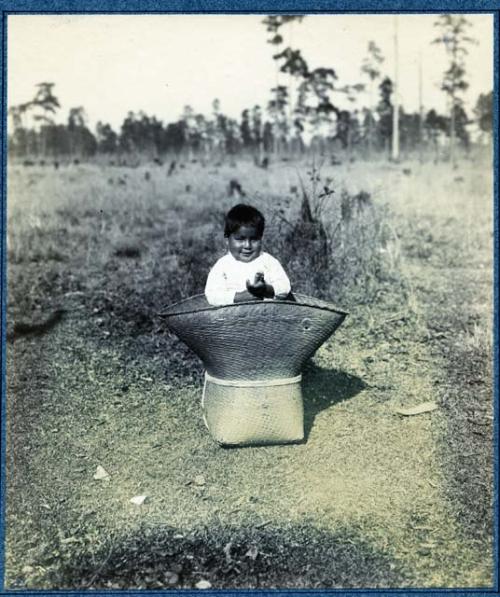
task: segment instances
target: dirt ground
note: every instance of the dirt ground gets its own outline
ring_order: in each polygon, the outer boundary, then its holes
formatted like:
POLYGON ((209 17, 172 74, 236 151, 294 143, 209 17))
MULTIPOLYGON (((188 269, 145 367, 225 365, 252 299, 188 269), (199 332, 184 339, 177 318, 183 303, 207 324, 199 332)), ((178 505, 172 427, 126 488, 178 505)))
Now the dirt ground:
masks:
MULTIPOLYGON (((412 163, 410 176, 401 174, 401 167, 379 164, 334 174, 339 183, 370 191, 380 204, 390 204, 391 242, 381 248, 399 277, 377 282, 374 299, 339 305, 351 313, 336 334, 320 348, 306 369, 303 382, 306 439, 302 444, 222 449, 207 434, 200 412, 202 368, 194 356, 162 326, 140 325, 141 311, 131 314, 127 326, 106 305, 107 289, 98 271, 119 288, 134 276, 144 285, 156 283, 152 264, 159 256, 142 252, 113 264, 81 235, 78 263, 54 254, 67 252, 71 242, 60 232, 55 245, 46 242, 44 213, 57 214, 59 224, 106 204, 106 196, 72 212, 72 203, 86 185, 94 197, 107 187, 91 167, 60 174, 57 182, 42 172, 34 182, 20 169, 11 171, 9 268, 10 314, 20 324, 30 317, 22 292, 28 277, 42 271, 49 310, 64 309, 47 328, 12 328, 8 346, 7 447, 6 587, 11 588, 271 588, 449 588, 493 587, 492 515, 493 458, 492 347, 492 187, 489 169, 467 163, 458 175, 447 166, 412 163), (435 401, 435 411, 405 417, 396 410, 435 401), (35 195, 41 203, 50 183, 51 200, 42 213, 24 198, 35 195), (63 276, 67 283, 54 296, 53 284, 63 276), (99 465, 109 474, 103 479, 93 479, 99 465), (148 496, 141 506, 129 502, 137 495, 148 496)), ((280 193, 283 171, 269 173, 268 192, 280 193)), ((32 313, 47 315, 41 295, 31 301, 32 313)), ((238 168, 238 175, 250 186, 252 173, 238 168)), ((121 213, 125 223, 134 204, 125 202, 121 213)), ((139 237, 148 244, 145 223, 139 237)), ((140 185, 141 171, 128 186, 140 185)))

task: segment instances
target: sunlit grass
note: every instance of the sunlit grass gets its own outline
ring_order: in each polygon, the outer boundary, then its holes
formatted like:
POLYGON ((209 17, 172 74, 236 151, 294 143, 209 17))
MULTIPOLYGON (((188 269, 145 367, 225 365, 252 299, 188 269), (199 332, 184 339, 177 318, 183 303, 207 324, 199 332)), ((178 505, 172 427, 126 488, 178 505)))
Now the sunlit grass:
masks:
MULTIPOLYGON (((264 586, 394 587, 487 586, 491 585, 491 537, 487 514, 464 519, 462 509, 479 496, 483 486, 467 487, 459 499, 449 487, 463 459, 450 464, 451 454, 474 451, 485 455, 474 482, 487 483, 492 470, 487 438, 469 447, 460 413, 464 403, 475 404, 462 375, 455 391, 445 369, 448 354, 486 364, 491 353, 491 180, 474 164, 466 164, 458 174, 445 164, 412 164, 410 177, 398 165, 354 163, 320 170, 336 192, 321 215, 327 225, 337 213, 340 193, 369 192, 377 209, 366 218, 365 240, 344 238, 350 253, 362 266, 342 283, 320 270, 312 285, 308 271, 289 271, 308 291, 336 297, 351 314, 341 329, 317 354, 305 378, 307 444, 222 451, 209 437, 200 416, 201 368, 154 317, 161 305, 201 290, 208 267, 224 249, 219 217, 240 198, 228 197, 228 180, 237 177, 251 202, 269 215, 268 242, 282 259, 287 249, 275 236, 284 230, 271 215, 279 209, 290 222, 296 223, 302 198, 291 190, 312 164, 277 163, 265 172, 245 162, 217 167, 190 164, 170 178, 160 167, 117 168, 83 165, 60 170, 11 168, 9 172, 9 321, 35 318, 61 305, 67 311, 61 324, 47 336, 20 338, 9 348, 7 586, 37 588, 88 587, 165 588, 164 566, 181 566, 177 586, 192 587, 198 578, 208 576, 216 588, 264 586), (432 413, 407 419, 394 414, 394 408, 436 399, 441 407, 432 413), (225 546, 234 541, 241 573, 226 572, 225 546), (110 480, 93 480, 97 464, 106 468, 110 480), (129 503, 135 495, 148 495, 143 507, 129 503), (244 556, 252 544, 268 556, 244 556), (326 562, 313 534, 317 532, 325 546, 326 562), (289 552, 291 569, 279 566, 289 552), (436 354, 435 338, 444 348, 436 354), (182 555, 160 555, 178 549, 182 555)), ((484 386, 483 395, 491 404, 491 369, 477 373, 484 386)))

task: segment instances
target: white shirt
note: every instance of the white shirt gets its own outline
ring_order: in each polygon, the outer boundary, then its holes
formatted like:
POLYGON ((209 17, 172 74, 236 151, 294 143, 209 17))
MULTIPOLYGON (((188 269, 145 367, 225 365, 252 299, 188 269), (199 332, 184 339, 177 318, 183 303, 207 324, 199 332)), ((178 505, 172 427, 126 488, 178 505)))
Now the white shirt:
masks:
POLYGON ((279 261, 267 253, 263 252, 255 259, 249 262, 238 261, 229 253, 218 260, 209 272, 204 293, 209 303, 213 305, 220 305, 229 304, 234 302, 235 293, 247 290, 246 283, 248 279, 253 283, 256 273, 262 272, 266 283, 273 286, 275 294, 288 294, 291 289, 290 281, 279 261))

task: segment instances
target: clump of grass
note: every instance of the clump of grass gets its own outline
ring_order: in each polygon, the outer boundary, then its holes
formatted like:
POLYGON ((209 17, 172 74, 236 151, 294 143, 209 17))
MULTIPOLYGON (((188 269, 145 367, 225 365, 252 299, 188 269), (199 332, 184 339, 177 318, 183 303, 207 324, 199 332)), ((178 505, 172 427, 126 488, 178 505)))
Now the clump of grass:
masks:
POLYGON ((319 171, 313 167, 309 173, 309 187, 301 181, 302 196, 300 209, 285 215, 282 209, 273 214, 274 241, 273 246, 288 269, 296 290, 340 302, 368 302, 372 300, 380 282, 390 280, 397 275, 397 270, 387 257, 387 246, 391 242, 392 232, 387 224, 388 218, 387 208, 377 205, 368 191, 351 193, 345 188, 334 188, 332 179, 323 179, 319 171))

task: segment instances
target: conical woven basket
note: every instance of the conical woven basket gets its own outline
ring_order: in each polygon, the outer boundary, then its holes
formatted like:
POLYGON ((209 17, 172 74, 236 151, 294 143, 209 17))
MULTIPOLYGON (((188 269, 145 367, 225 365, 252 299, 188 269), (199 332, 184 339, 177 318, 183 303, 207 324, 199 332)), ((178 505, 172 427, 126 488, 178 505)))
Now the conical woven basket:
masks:
POLYGON ((207 374, 203 398, 204 417, 210 432, 219 443, 235 445, 259 443, 280 443, 300 441, 303 437, 303 410, 300 377, 303 366, 324 341, 328 340, 348 314, 329 303, 300 294, 295 296, 296 301, 255 301, 218 306, 209 305, 204 295, 195 296, 170 306, 160 313, 168 325, 203 361, 207 374))

